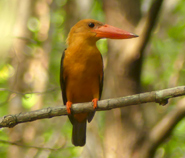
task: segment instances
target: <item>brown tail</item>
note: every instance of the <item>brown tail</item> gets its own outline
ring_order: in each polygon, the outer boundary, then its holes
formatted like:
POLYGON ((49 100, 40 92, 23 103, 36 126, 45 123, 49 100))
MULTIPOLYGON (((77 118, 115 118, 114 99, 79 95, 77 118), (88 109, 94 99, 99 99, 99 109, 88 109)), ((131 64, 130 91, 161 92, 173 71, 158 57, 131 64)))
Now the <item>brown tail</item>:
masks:
POLYGON ((74 119, 73 126, 72 139, 72 143, 76 146, 84 146, 86 142, 86 125, 87 121, 86 120, 83 122, 79 122, 75 120, 74 119))

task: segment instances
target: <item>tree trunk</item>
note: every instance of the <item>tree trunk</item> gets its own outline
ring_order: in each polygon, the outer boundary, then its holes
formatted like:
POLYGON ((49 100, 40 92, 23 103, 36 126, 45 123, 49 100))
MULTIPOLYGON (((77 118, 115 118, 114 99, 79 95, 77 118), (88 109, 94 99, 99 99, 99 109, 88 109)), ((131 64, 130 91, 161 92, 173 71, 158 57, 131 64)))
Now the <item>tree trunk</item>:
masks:
MULTIPOLYGON (((104 93, 103 98, 110 98, 124 96, 140 92, 140 84, 141 64, 141 60, 139 52, 134 54, 132 50, 137 46, 133 44, 139 39, 132 39, 128 40, 108 40, 108 58, 107 67, 105 71, 104 93)), ((120 109, 112 110, 106 113, 105 136, 104 142, 105 154, 105 158, 120 158, 118 157, 127 158, 132 157, 132 151, 137 140, 138 134, 139 136, 141 132, 143 127, 143 121, 141 107, 139 106, 133 106, 120 109)), ((138 23, 141 17, 140 2, 134 0, 130 1, 124 0, 125 1, 104 0, 104 9, 106 17, 106 23, 119 27, 126 30, 137 34, 134 29, 138 23)))
MULTIPOLYGON (((141 71, 142 67, 143 57, 144 50, 149 40, 150 35, 153 28, 154 28, 158 13, 161 7, 162 1, 158 0, 157 1, 153 1, 150 9, 147 16, 148 16, 146 21, 144 25, 138 30, 141 36, 141 37, 137 39, 115 41, 109 41, 108 44, 109 49, 107 67, 105 73, 104 98, 118 97, 137 93, 141 91, 140 80, 141 71)), ((146 122, 150 122, 146 119, 145 119, 143 114, 147 109, 142 108, 142 106, 133 106, 125 108, 113 110, 106 113, 105 137, 104 144, 106 157, 116 158, 119 157, 128 158, 132 157, 137 158, 145 158, 153 152, 156 147, 152 148, 146 146, 145 141, 148 139, 146 129, 147 129, 146 122), (146 149, 145 156, 143 154, 146 149)), ((138 33, 134 30, 141 19, 140 2, 135 0, 131 1, 123 0, 125 1, 117 1, 109 0, 104 2, 104 7, 106 18, 107 23, 137 34, 138 33)))
MULTIPOLYGON (((15 72, 14 76, 10 80, 10 89, 19 93, 12 93, 9 107, 9 112, 10 114, 23 112, 24 111, 22 99, 28 97, 20 94, 29 92, 33 93, 27 98, 33 98, 34 102, 30 110, 34 110, 42 108, 43 104, 43 96, 34 94, 34 92, 41 92, 45 90, 47 84, 48 78, 47 70, 48 68, 48 54, 50 50, 50 45, 48 44, 48 40, 49 22, 50 24, 49 15, 49 9, 48 5, 47 0, 29 1, 21 0, 17 1, 17 5, 16 20, 14 30, 14 37, 16 37, 14 41, 13 47, 13 51, 11 53, 11 62, 15 72), (28 29, 33 29, 38 27, 36 40, 42 43, 41 46, 35 45, 34 44, 34 48, 29 46, 31 40, 28 40, 33 38, 31 33, 28 29), (37 19, 40 25, 34 23, 37 19)), ((32 144, 38 144, 37 139, 39 128, 39 122, 33 122, 29 124, 22 124, 17 126, 10 130, 10 141, 14 142, 19 141, 21 144, 34 142, 36 142, 32 144)), ((29 149, 27 150, 18 146, 10 146, 8 154, 9 153, 8 157, 21 158, 25 157, 29 154, 32 158, 39 151, 36 149, 29 149)))

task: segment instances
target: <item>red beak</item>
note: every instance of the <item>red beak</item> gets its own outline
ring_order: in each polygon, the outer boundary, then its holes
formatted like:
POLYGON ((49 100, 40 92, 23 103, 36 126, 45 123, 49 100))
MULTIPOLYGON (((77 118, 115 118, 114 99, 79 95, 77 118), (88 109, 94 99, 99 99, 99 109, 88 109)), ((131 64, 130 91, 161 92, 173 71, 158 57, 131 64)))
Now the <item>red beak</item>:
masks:
POLYGON ((125 39, 137 37, 139 36, 132 33, 130 33, 121 29, 105 24, 105 25, 99 27, 99 28, 93 30, 91 31, 96 33, 96 37, 104 38, 117 39, 125 39))

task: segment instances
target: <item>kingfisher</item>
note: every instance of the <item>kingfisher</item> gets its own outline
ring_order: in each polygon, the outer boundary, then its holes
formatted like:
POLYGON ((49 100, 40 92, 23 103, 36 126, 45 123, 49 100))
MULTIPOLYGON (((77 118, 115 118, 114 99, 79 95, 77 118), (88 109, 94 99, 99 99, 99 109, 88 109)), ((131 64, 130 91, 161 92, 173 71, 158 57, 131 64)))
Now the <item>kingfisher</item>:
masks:
POLYGON ((103 80, 104 76, 103 67, 103 62, 101 54, 96 45, 97 41, 102 38, 119 39, 126 39, 133 38, 138 36, 134 34, 118 28, 103 23, 96 20, 90 19, 84 19, 75 24, 71 29, 68 35, 67 40, 67 48, 62 55, 60 71, 60 82, 62 93, 63 101, 67 108, 68 116, 73 127, 72 134, 72 143, 76 146, 84 146, 86 142, 86 128, 87 120, 89 123, 93 119, 95 112, 83 113, 73 114, 71 111, 71 107, 73 103, 93 102, 93 108, 96 109, 98 100, 100 100, 102 92, 103 86, 103 80))

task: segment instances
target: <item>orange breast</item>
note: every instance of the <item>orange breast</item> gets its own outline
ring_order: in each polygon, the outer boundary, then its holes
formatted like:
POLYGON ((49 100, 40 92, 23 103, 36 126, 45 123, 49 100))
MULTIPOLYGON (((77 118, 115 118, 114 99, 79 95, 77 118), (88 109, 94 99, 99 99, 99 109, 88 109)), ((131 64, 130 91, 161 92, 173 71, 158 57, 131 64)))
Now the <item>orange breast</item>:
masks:
MULTIPOLYGON (((89 49, 91 50, 83 49, 78 49, 78 51, 74 51, 70 49, 67 49, 64 60, 64 76, 66 84, 66 92, 67 100, 72 102, 73 103, 87 102, 91 101, 95 98, 99 98, 100 81, 102 80, 103 72, 103 65, 101 55, 99 51, 98 51, 96 47, 95 49, 89 49)), ((87 118, 87 115, 84 115, 83 118, 87 118)))

